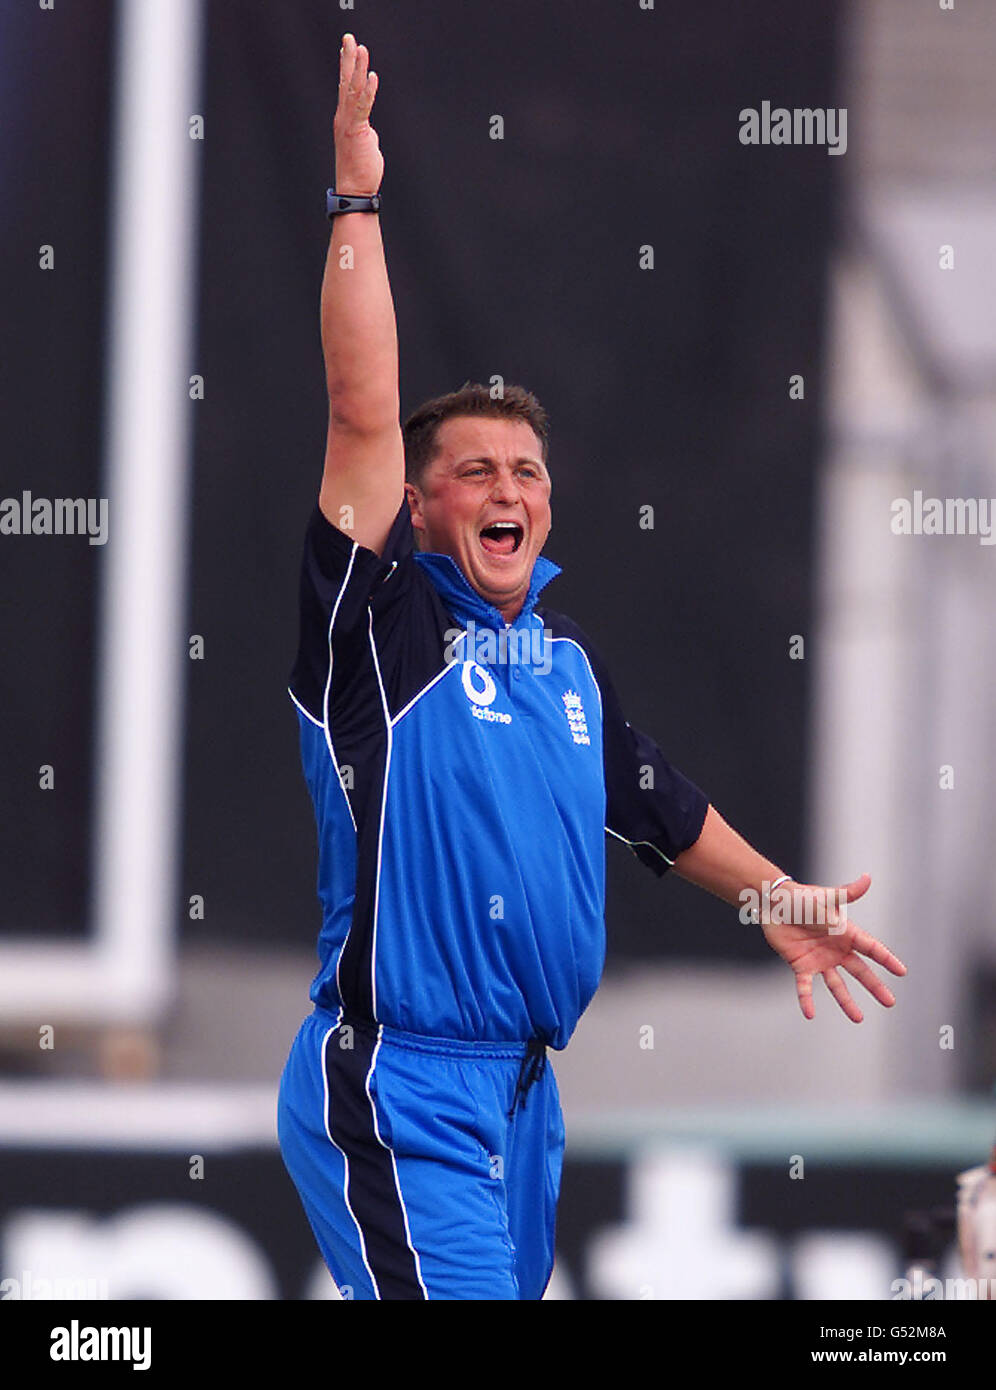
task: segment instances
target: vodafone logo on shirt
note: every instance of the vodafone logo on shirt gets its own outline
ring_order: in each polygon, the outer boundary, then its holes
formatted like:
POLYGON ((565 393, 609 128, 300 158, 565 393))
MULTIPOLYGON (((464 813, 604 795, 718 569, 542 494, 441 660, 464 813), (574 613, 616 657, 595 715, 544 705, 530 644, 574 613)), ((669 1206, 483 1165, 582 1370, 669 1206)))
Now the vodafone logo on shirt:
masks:
POLYGON ((465 661, 462 665, 462 683, 464 691, 471 703, 470 707, 472 715, 476 718, 489 723, 511 724, 512 720, 511 714, 490 709, 497 692, 494 679, 484 667, 473 661, 465 661))

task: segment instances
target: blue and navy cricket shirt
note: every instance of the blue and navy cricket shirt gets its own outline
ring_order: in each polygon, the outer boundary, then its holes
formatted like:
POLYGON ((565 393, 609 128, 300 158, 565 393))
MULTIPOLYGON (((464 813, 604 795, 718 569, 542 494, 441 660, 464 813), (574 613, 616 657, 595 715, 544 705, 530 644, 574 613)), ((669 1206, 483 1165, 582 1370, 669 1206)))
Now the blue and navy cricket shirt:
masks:
POLYGON ((560 568, 541 554, 535 561, 528 597, 512 625, 472 587, 450 555, 417 552, 408 504, 403 500, 382 555, 358 545, 315 509, 306 532, 300 591, 300 645, 289 688, 298 711, 303 768, 318 820, 318 888, 323 914, 311 1000, 330 1011, 433 1037, 510 1042, 541 1035, 553 1048, 564 1048, 598 984, 604 963, 605 832, 618 836, 659 876, 700 834, 708 803, 702 792, 668 763, 656 743, 627 724, 603 663, 582 631, 565 615, 536 606, 540 592, 560 568))

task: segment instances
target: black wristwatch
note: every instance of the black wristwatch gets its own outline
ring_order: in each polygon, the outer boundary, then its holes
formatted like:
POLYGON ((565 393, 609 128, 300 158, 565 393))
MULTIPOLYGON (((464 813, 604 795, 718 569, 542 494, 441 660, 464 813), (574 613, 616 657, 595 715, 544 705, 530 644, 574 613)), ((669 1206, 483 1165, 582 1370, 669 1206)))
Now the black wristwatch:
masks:
POLYGON ((349 212, 379 212, 381 204, 381 199, 379 194, 368 196, 337 194, 334 189, 328 188, 326 197, 327 215, 330 224, 337 214, 349 212))

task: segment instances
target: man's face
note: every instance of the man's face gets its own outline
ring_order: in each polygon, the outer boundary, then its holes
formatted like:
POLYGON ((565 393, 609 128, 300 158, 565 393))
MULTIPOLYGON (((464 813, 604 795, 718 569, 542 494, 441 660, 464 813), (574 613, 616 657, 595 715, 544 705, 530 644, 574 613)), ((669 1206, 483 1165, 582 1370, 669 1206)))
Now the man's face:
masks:
POLYGON ((507 622, 516 618, 527 595, 533 564, 551 529, 550 478, 542 459, 541 443, 526 421, 486 417, 458 416, 445 420, 436 434, 437 453, 425 470, 421 488, 406 483, 412 517, 421 550, 445 553, 455 560, 473 587, 500 611, 507 622))

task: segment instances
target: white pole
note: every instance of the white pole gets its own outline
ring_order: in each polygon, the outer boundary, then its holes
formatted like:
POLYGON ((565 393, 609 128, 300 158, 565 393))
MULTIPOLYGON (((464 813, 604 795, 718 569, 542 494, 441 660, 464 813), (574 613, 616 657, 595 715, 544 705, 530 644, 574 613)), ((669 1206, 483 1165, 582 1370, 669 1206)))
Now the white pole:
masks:
POLYGON ((200 144, 189 136, 200 70, 201 0, 122 0, 118 34, 106 419, 109 538, 104 555, 97 758, 97 828, 94 873, 100 992, 110 1018, 138 1021, 153 1015, 169 997, 174 951, 183 682, 185 566, 191 404, 188 397, 195 305, 195 232, 200 144))

